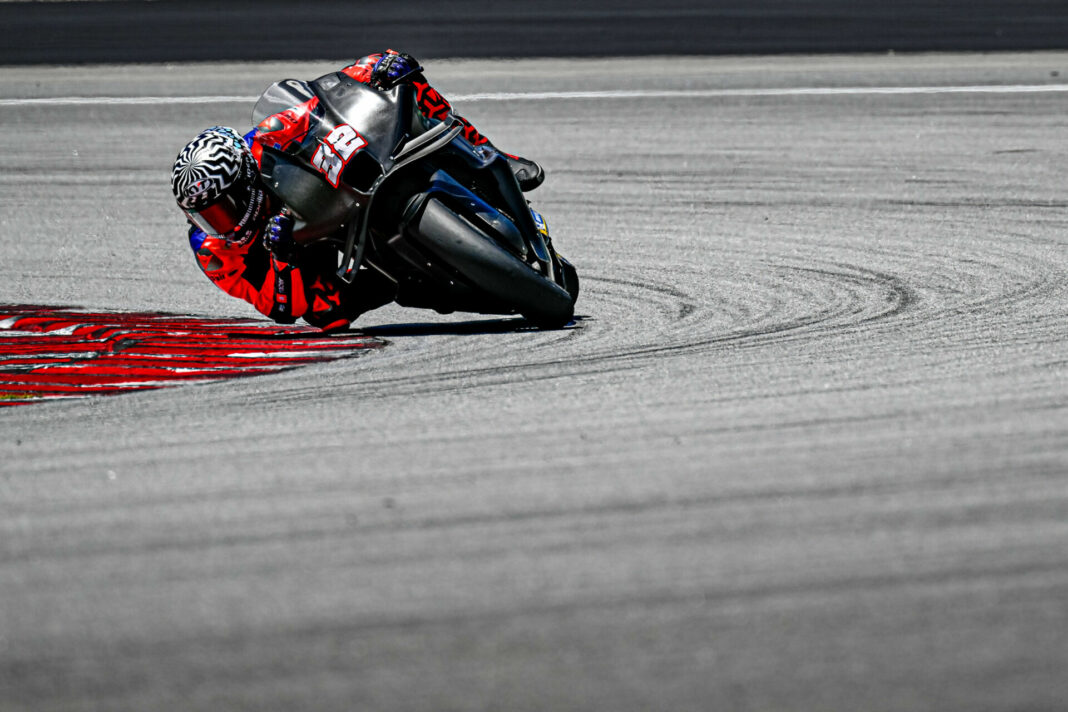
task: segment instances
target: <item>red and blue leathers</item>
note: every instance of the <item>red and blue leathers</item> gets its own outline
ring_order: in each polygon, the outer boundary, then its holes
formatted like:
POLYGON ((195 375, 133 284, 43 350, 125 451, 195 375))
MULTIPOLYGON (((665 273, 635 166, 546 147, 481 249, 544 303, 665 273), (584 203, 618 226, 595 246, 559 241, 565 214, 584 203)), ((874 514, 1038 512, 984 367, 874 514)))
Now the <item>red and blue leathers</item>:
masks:
MULTIPOLYGON (((222 290, 253 305, 259 312, 279 322, 291 323, 300 317, 312 325, 328 331, 345 329, 360 313, 393 301, 393 283, 374 270, 364 270, 351 286, 336 276, 336 256, 333 249, 301 248, 290 264, 262 245, 262 231, 240 244, 228 243, 224 237, 212 236, 192 226, 189 233, 190 244, 203 272, 222 290)), ((277 115, 271 131, 255 129, 244 136, 257 162, 261 160, 263 145, 278 143, 281 130, 287 139, 301 139, 308 129, 306 113, 311 107, 303 105, 277 115)), ((443 120, 452 112, 450 103, 418 74, 411 82, 420 110, 429 119, 443 120)), ((364 57, 340 71, 358 81, 370 83, 373 68, 384 52, 364 57)), ((464 126, 464 138, 474 145, 487 144, 488 140, 467 120, 454 115, 464 126)), ((269 214, 280 212, 284 205, 268 205, 269 214)))

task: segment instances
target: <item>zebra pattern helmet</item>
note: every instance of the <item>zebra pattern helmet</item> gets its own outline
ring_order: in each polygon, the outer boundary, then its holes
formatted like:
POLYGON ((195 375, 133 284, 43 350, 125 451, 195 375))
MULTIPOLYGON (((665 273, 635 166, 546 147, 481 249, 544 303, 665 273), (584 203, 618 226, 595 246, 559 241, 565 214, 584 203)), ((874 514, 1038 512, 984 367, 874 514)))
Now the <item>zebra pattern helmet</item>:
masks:
POLYGON ((267 196, 262 186, 256 161, 243 138, 233 128, 216 126, 203 131, 184 147, 177 157, 172 170, 172 189, 178 205, 193 224, 208 234, 226 237, 228 243, 243 245, 254 237, 266 221, 267 211, 267 196))

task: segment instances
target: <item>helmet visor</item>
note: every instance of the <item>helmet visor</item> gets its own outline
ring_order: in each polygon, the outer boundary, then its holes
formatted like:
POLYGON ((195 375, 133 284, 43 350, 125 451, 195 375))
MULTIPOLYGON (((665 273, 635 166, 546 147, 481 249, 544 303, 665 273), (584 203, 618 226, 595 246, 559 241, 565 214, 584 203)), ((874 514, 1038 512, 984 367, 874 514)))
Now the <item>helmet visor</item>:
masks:
POLYGON ((210 205, 199 210, 183 210, 188 218, 199 228, 209 235, 218 236, 225 236, 235 231, 241 224, 249 207, 246 196, 245 204, 239 204, 232 195, 224 195, 210 205))

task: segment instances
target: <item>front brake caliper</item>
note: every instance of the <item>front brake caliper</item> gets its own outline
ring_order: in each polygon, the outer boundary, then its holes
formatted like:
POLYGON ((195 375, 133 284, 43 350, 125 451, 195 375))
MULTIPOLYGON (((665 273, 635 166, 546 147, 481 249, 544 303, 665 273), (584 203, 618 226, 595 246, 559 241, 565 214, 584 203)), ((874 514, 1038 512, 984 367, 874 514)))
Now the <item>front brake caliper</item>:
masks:
POLYGON ((549 238, 549 234, 546 222, 541 214, 539 213, 531 207, 529 209, 534 222, 535 226, 539 233, 543 235, 547 239, 549 238))

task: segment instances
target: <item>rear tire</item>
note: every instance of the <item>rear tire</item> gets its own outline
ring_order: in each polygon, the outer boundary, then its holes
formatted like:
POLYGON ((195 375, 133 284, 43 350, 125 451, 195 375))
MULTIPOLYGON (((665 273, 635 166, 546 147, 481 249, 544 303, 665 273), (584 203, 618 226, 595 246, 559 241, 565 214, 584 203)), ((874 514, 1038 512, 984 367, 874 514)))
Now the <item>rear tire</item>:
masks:
POLYGON ((574 289, 566 289, 544 277, 518 258, 507 252, 490 237, 437 199, 430 198, 413 225, 419 242, 496 301, 509 306, 541 329, 561 328, 572 320, 578 291, 577 275, 571 267, 571 273, 575 274, 574 289))

